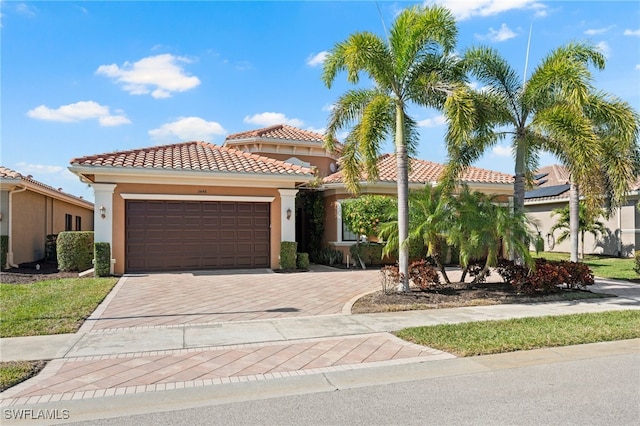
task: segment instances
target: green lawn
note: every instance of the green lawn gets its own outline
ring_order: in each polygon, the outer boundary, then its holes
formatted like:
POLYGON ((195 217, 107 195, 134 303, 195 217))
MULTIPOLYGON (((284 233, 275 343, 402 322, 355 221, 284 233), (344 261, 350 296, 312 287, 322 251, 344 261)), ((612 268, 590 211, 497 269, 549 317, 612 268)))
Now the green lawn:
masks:
POLYGON ((15 361, 13 362, 4 362, 0 364, 0 392, 13 386, 34 376, 43 368, 46 363, 43 361, 15 361))
POLYGON ((471 356, 533 349, 537 348, 563 346, 636 338, 640 338, 640 311, 635 310, 627 311, 611 311, 605 312, 494 321, 485 321, 410 328, 404 329, 396 333, 397 337, 419 344, 461 356, 471 356))
POLYGON ((0 337, 10 337, 72 333, 78 330, 84 321, 107 295, 117 282, 117 278, 80 278, 49 280, 20 285, 0 284, 0 311, 2 320, 0 324, 0 337))
MULTIPOLYGON (((634 271, 634 258, 621 258, 592 255, 585 255, 584 263, 588 265, 596 277, 627 280, 640 280, 640 276, 634 271)), ((542 252, 538 254, 532 253, 532 256, 536 257, 545 258, 549 260, 569 260, 570 256, 568 253, 548 252, 542 252)))

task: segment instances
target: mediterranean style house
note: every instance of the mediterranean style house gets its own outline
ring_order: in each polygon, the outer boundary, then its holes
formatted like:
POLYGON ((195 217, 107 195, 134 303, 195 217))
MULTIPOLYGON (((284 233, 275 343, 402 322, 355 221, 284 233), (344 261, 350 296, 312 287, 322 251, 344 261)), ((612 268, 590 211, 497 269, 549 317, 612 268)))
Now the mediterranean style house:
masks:
MULTIPOLYGON (((284 241, 296 241, 297 228, 296 195, 314 181, 316 190, 322 191, 326 211, 324 244, 347 250, 353 242, 342 225, 340 202, 353 196, 345 190, 338 164, 339 153, 329 153, 323 147, 323 135, 285 125, 270 127, 229 135, 222 146, 201 142, 189 142, 81 157, 71 160, 70 170, 93 187, 95 195, 95 242, 110 242, 112 253, 112 273, 118 274, 151 271, 246 268, 279 268, 280 244, 284 241)), ((509 197, 512 192, 512 176, 471 167, 461 179, 473 189, 509 197)), ((380 179, 376 182, 362 182, 362 193, 395 194, 395 159, 388 154, 380 158, 380 179)), ((411 187, 416 188, 435 183, 444 167, 432 162, 413 160, 410 179, 411 187)))
MULTIPOLYGON (((551 232, 551 229, 560 216, 554 215, 553 210, 566 207, 569 201, 570 177, 567 169, 559 165, 551 165, 537 170, 535 174, 535 188, 525 193, 525 210, 536 225, 538 231, 545 241, 545 251, 570 252, 570 244, 569 240, 559 243, 557 239, 561 231, 551 232)), ((585 236, 584 253, 626 257, 631 256, 640 244, 640 212, 637 207, 639 201, 640 177, 634 184, 625 204, 614 212, 610 218, 599 218, 605 226, 606 234, 595 237, 588 232, 585 236)))
POLYGON ((93 203, 37 181, 14 170, 0 166, 0 233, 7 242, 6 261, 2 268, 17 267, 21 264, 42 261, 45 257, 46 236, 64 231, 92 231, 94 224, 94 207, 93 203))

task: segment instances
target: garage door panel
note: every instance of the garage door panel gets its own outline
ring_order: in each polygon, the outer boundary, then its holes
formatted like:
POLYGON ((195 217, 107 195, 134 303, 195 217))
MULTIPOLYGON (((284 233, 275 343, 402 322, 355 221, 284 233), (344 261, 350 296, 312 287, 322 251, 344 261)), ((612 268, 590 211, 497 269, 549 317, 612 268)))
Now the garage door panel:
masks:
POLYGON ((128 200, 126 204, 126 272, 144 271, 268 267, 270 262, 270 233, 269 229, 270 205, 265 203, 201 202, 160 201, 128 200))

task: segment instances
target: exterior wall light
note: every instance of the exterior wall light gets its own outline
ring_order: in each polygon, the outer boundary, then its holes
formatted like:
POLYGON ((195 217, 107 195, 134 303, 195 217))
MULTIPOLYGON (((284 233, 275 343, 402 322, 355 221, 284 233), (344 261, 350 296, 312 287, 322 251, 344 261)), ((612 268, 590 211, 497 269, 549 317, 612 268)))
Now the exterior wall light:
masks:
POLYGON ((292 212, 292 211, 289 207, 286 212, 286 216, 287 220, 290 220, 292 212))
POLYGON ((103 220, 106 216, 106 207, 105 209, 104 205, 101 205, 99 209, 100 215, 103 220))

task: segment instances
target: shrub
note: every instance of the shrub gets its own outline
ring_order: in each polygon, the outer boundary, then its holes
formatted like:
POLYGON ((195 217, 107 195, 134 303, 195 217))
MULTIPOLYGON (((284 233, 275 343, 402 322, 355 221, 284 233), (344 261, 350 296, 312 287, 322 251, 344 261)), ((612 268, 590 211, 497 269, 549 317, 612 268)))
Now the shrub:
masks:
POLYGON ((564 268, 567 273, 568 277, 565 283, 568 288, 586 288, 586 286, 594 284, 594 276, 587 264, 567 261, 559 262, 560 266, 564 268))
POLYGON ((280 259, 280 267, 285 270, 290 269, 296 269, 296 262, 297 242, 283 241, 281 242, 280 259))
POLYGON ((330 247, 325 247, 320 251, 319 256, 319 263, 325 265, 331 266, 342 263, 343 259, 343 254, 341 251, 334 249, 330 247))
POLYGON ((7 255, 8 251, 9 239, 8 235, 4 235, 0 236, 0 269, 5 269, 5 268, 7 264, 7 255))
POLYGON ((110 244, 106 242, 96 242, 94 245, 94 260, 95 276, 100 277, 105 277, 110 275, 110 260, 111 256, 110 251, 110 244))
POLYGON ((498 272, 505 282, 510 284, 519 290, 529 294, 545 294, 555 292, 559 290, 559 286, 564 284, 568 288, 585 288, 586 286, 594 284, 594 278, 591 270, 586 264, 564 261, 549 261, 545 259, 537 259, 534 271, 528 271, 526 267, 514 264, 512 261, 500 260, 497 268, 498 272))
POLYGON ((57 262, 57 248, 56 246, 57 234, 50 234, 46 236, 45 249, 45 262, 57 262))
POLYGON ((417 287, 423 291, 439 286, 440 282, 439 276, 435 268, 429 264, 427 260, 421 260, 410 263, 409 268, 409 278, 417 287))
POLYGON ((58 269, 61 271, 83 271, 91 268, 94 252, 93 241, 94 235, 93 231, 66 231, 60 233, 57 238, 57 253, 58 269))
POLYGON ((383 294, 389 294, 395 292, 398 285, 400 281, 400 276, 399 269, 397 265, 388 265, 381 268, 380 274, 380 278, 383 294))
POLYGON ((484 260, 479 260, 471 262, 467 267, 467 271, 470 276, 474 278, 474 283, 482 283, 486 282, 486 277, 491 275, 490 269, 483 277, 481 274, 484 269, 486 263, 486 259, 484 260))
POLYGON ((505 259, 500 259, 496 269, 498 273, 502 278, 504 282, 515 286, 517 283, 525 280, 529 272, 528 268, 522 265, 516 265, 513 261, 505 259))
POLYGON ((640 251, 636 250, 635 253, 635 262, 634 271, 638 274, 640 275, 640 251))
POLYGON ((298 269, 308 270, 309 268, 309 253, 297 253, 297 258, 296 265, 298 269))
POLYGON ((384 245, 379 243, 371 242, 365 242, 367 243, 355 244, 350 247, 350 253, 352 257, 356 260, 359 256, 362 261, 367 265, 380 265, 382 262, 382 253, 384 245))

